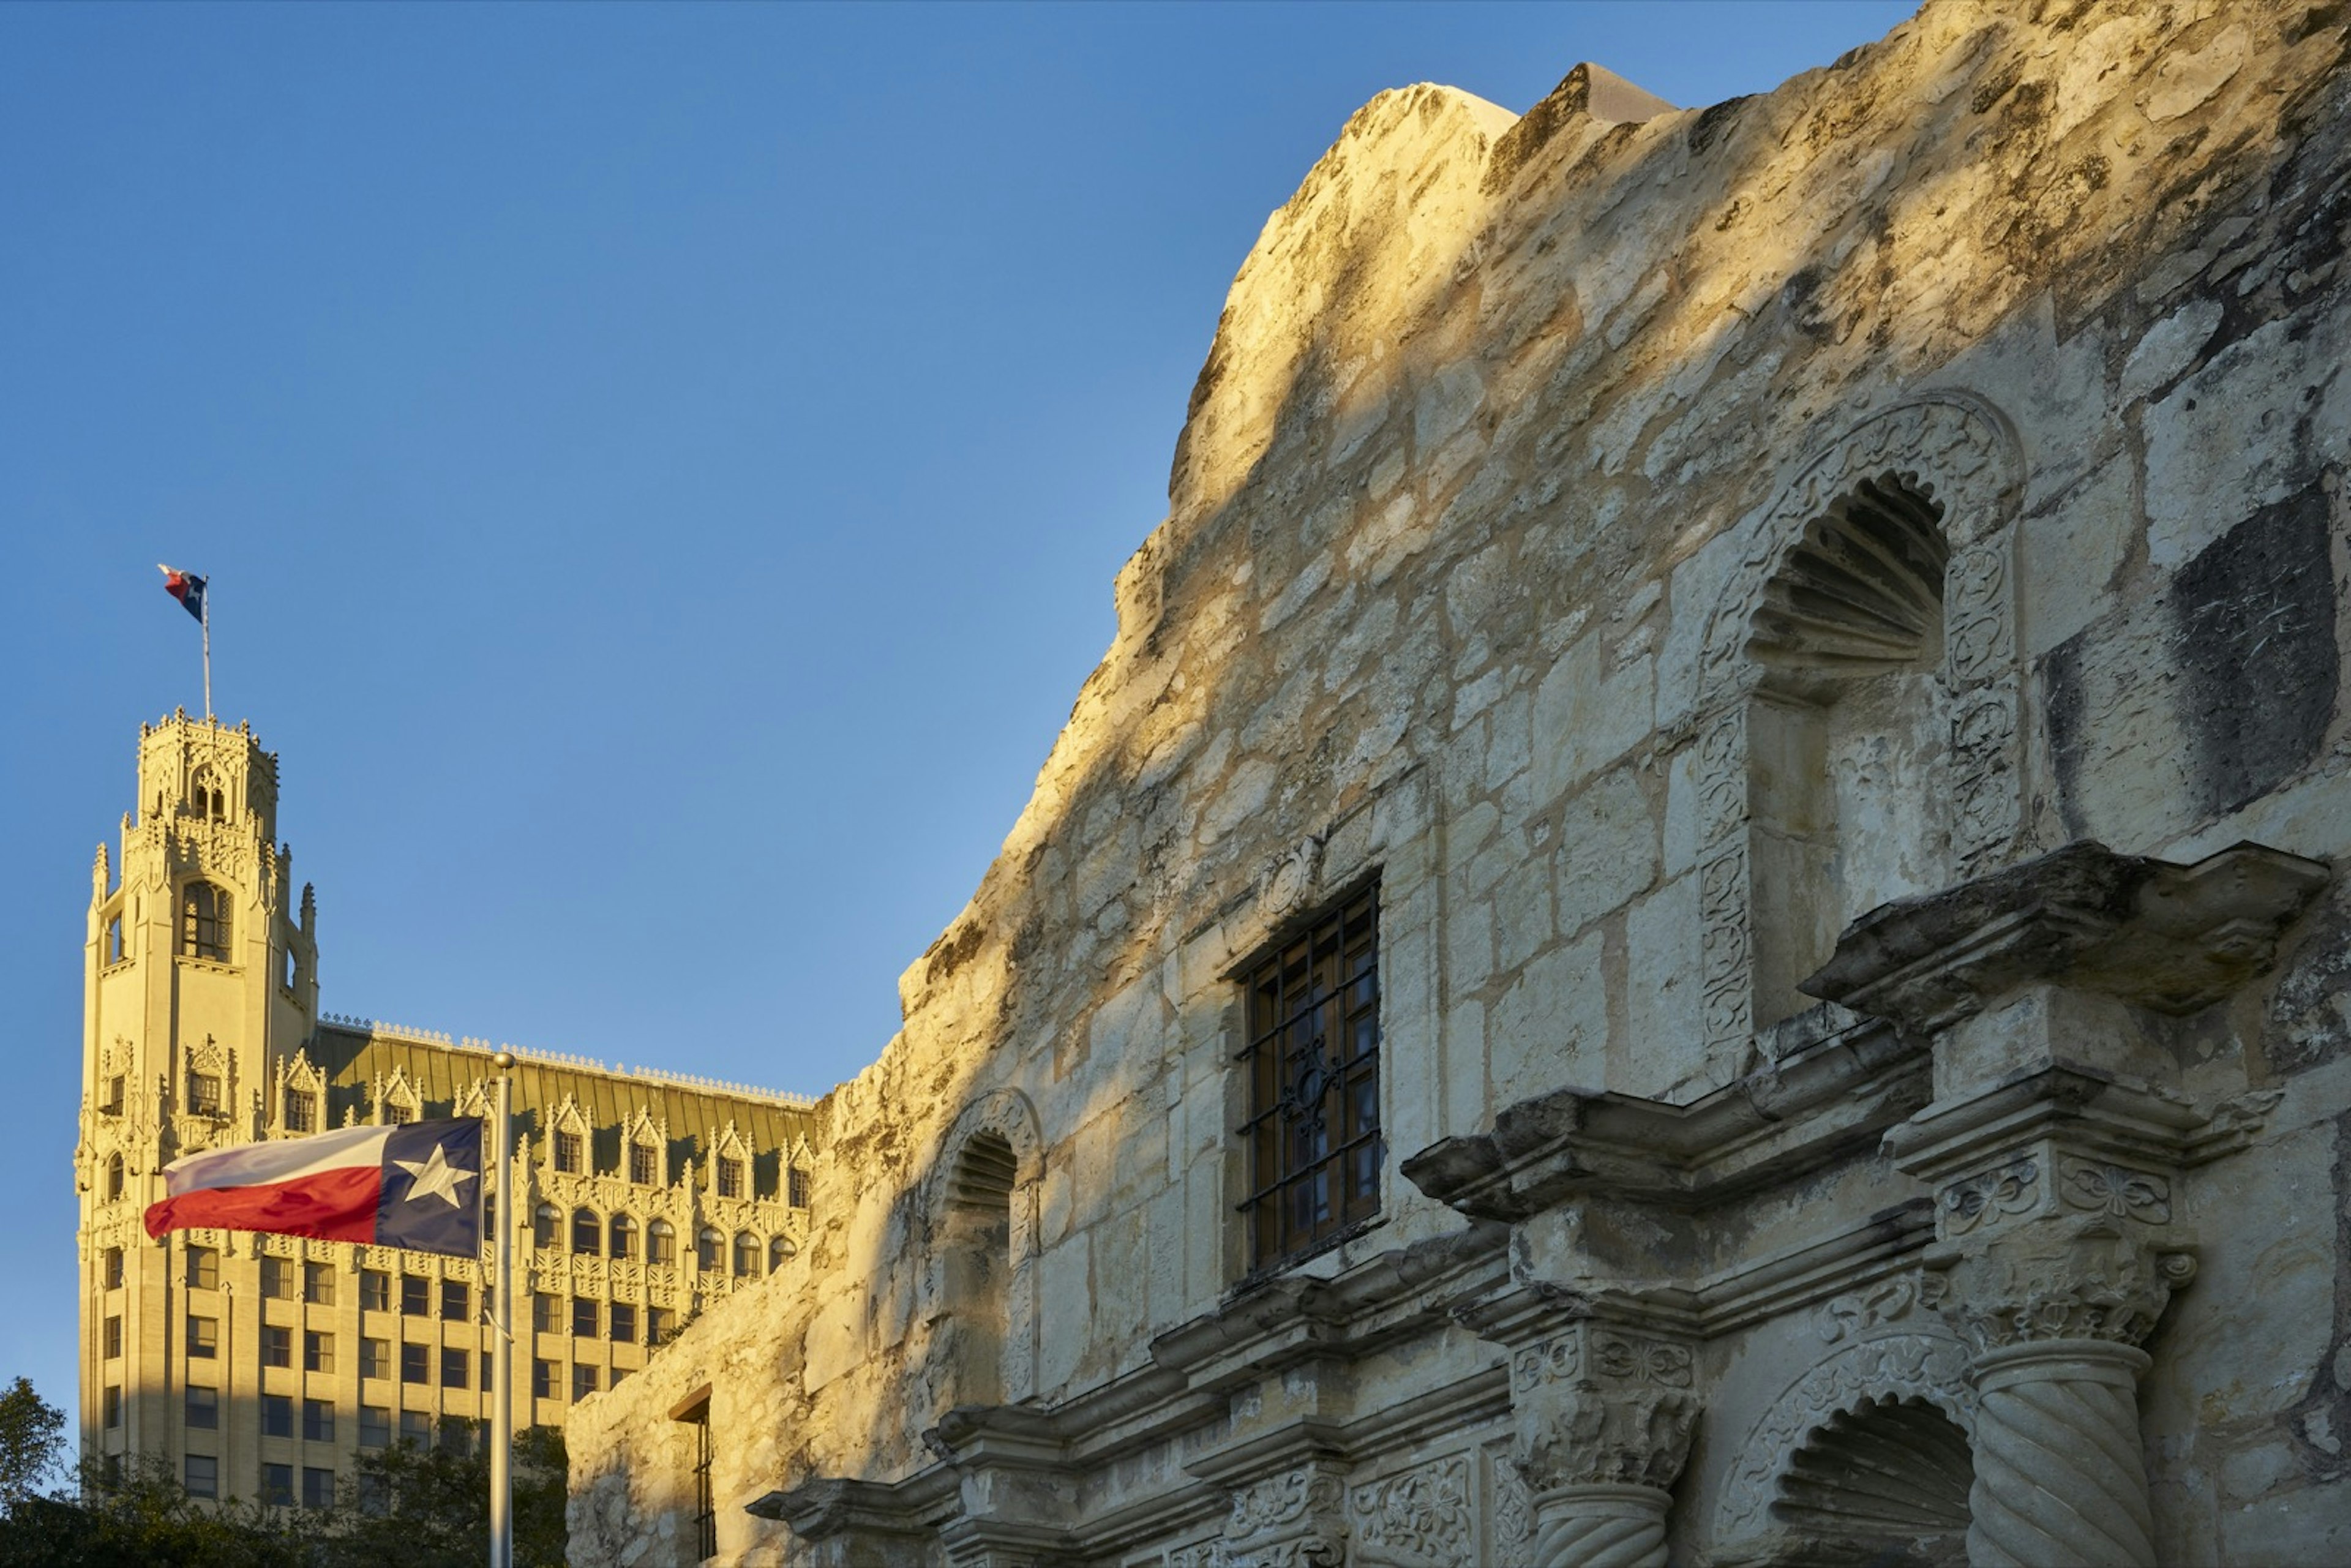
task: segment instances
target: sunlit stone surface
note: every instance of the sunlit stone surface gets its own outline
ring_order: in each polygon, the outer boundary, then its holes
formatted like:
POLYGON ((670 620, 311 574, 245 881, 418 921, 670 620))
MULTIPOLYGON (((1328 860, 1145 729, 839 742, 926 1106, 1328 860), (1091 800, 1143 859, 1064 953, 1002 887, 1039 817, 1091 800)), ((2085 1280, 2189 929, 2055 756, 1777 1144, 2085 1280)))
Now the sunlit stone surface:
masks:
POLYGON ((695 1411, 707 1412, 717 1562, 830 1564, 2256 1563, 2351 1561, 2351 1266, 2339 1234, 2351 1125, 2351 896, 2331 867, 2351 850, 2351 716, 2346 709, 2351 86, 2340 6, 1933 5, 1882 41, 1760 98, 1678 111, 1586 67, 1523 119, 1437 86, 1384 93, 1353 118, 1243 262, 1176 448, 1169 511, 1118 579, 1119 632, 970 906, 904 974, 903 1032, 820 1105, 809 1245, 572 1416, 574 1561, 595 1568, 696 1560, 695 1411), (1279 940, 1377 879, 1381 1151, 1376 1218, 1287 1267, 1251 1270, 1244 976, 1279 940))

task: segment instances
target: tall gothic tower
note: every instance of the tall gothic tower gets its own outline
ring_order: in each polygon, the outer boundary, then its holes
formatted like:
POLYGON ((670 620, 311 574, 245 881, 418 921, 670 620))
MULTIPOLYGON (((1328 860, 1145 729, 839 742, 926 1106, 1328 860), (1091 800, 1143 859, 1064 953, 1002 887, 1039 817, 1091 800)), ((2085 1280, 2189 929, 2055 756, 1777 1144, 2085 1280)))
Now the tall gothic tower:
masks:
MULTIPOLYGON (((400 1440, 448 1442, 486 1416, 492 1355, 486 1260, 408 1253, 393 1248, 198 1228, 151 1240, 141 1224, 167 1162, 193 1151, 369 1122, 490 1114, 496 1074, 487 1043, 319 1013, 312 897, 292 898, 290 851, 275 841, 278 770, 248 729, 178 715, 141 730, 136 807, 123 820, 119 864, 101 845, 94 867, 86 961, 84 1094, 75 1173, 80 1201, 82 1455, 109 1465, 137 1454, 162 1460, 197 1497, 309 1504, 329 1500, 361 1452, 400 1440)), ((539 1052, 517 1051, 513 1163, 489 1178, 499 1220, 512 1228, 529 1329, 513 1342, 519 1423, 560 1426, 569 1405, 631 1375, 706 1302, 760 1281, 805 1240, 812 1126, 806 1097, 539 1052)))
POLYGON ((169 1310, 171 1249, 146 1244, 141 1213, 162 1194, 159 1172, 172 1158, 206 1147, 258 1139, 277 1119, 271 1090, 316 1023, 314 904, 306 887, 298 921, 289 905, 291 851, 275 841, 277 765, 245 726, 177 716, 141 728, 136 805, 122 820, 118 881, 103 844, 96 856, 87 936, 83 1106, 75 1175, 80 1200, 84 1286, 81 1382, 85 1452, 154 1450, 182 1413, 172 1378, 126 1378, 125 1367, 173 1365, 173 1336, 185 1331, 169 1310))

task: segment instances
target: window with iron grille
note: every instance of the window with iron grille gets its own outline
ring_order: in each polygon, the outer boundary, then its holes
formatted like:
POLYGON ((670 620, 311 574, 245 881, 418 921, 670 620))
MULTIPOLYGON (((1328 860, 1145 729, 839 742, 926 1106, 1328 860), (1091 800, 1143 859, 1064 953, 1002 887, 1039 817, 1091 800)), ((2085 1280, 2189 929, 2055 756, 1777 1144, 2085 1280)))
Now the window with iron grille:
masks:
POLYGON ((1247 974, 1248 1043, 1237 1059, 1247 1078, 1249 1118, 1240 1130, 1247 1158, 1248 1197, 1238 1206, 1249 1227, 1249 1256, 1253 1271, 1290 1261, 1377 1212, 1383 1151, 1379 1127, 1377 927, 1377 888, 1373 886, 1279 946, 1247 974))
POLYGON ((678 1417, 695 1427, 695 1456, 693 1472, 695 1508, 695 1552, 698 1559, 707 1559, 717 1552, 713 1480, 714 1447, 706 1398, 678 1417))

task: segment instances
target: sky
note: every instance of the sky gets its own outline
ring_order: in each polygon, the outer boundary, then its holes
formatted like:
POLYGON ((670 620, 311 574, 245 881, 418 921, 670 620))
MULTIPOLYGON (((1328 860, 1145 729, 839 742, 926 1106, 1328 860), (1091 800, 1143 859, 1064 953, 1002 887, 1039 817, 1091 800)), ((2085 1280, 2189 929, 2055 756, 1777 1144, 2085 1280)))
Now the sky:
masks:
POLYGON ((14 1266, 0 1271, 0 1369, 72 1409, 78 1308, 72 1182, 89 861, 131 804, 139 722, 203 705, 197 627, 163 594, 159 560, 211 579, 215 709, 280 756, 280 833, 318 896, 323 1008, 458 1034, 819 1093, 871 1061, 898 1025, 896 982, 978 884, 1113 628, 1112 576, 1164 515, 1169 459, 1228 283, 1259 230, 1362 103, 1382 89, 1433 79, 1522 112, 1586 58, 1686 107, 1763 89, 1884 33, 1907 3, 1573 5, 0 5, 0 838, 16 891, 0 901, 0 1052, 15 1109, 0 1154, 14 1266))

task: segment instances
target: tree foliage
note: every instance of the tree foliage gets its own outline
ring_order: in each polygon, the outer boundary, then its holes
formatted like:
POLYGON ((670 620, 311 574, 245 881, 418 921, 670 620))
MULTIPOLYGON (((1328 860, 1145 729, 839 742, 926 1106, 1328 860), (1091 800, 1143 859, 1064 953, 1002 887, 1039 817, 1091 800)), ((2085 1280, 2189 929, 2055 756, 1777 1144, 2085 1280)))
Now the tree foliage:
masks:
MULTIPOLYGON (((423 1448, 411 1443, 360 1454, 331 1509, 268 1508, 253 1501, 190 1499, 169 1460, 143 1456, 110 1473, 86 1465, 78 1490, 42 1491, 39 1485, 62 1470, 64 1416, 21 1377, 0 1399, 0 1563, 16 1568, 476 1568, 487 1553, 489 1472, 487 1447, 472 1442, 470 1423, 444 1421, 440 1441, 423 1448)), ((531 1427, 513 1441, 516 1568, 563 1568, 566 1458, 559 1431, 531 1427)))

